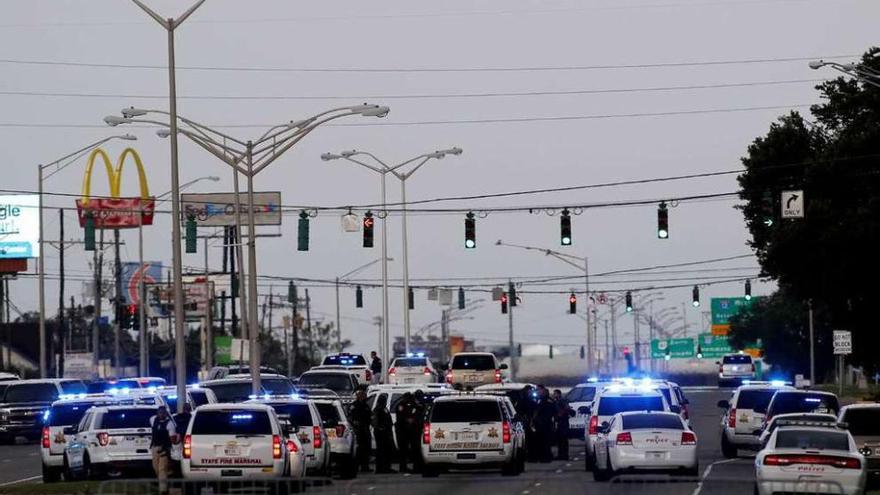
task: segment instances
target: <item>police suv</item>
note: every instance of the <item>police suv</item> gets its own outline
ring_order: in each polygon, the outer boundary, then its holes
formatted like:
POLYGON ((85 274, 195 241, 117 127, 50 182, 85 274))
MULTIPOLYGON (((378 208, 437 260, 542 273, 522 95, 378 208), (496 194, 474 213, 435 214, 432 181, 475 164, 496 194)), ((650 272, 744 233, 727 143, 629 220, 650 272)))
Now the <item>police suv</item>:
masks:
POLYGON ((774 395, 780 390, 797 390, 781 382, 746 382, 734 391, 729 400, 720 400, 717 405, 723 410, 721 421, 721 446, 723 455, 728 458, 736 457, 738 449, 742 448, 755 450, 760 446, 760 439, 756 432, 762 428, 767 408, 774 395))
POLYGON ((157 406, 131 405, 111 405, 90 408, 86 413, 77 426, 65 450, 64 461, 72 478, 84 477, 119 476, 123 471, 132 470, 147 471, 151 466, 151 455, 150 451, 151 431, 150 419, 156 414, 157 406))
POLYGON ((287 396, 266 396, 249 400, 245 404, 262 404, 271 407, 277 415, 282 424, 288 426, 287 438, 296 438, 300 443, 305 459, 305 466, 307 473, 329 474, 331 466, 330 456, 331 450, 328 437, 322 424, 322 418, 314 402, 303 398, 287 396))

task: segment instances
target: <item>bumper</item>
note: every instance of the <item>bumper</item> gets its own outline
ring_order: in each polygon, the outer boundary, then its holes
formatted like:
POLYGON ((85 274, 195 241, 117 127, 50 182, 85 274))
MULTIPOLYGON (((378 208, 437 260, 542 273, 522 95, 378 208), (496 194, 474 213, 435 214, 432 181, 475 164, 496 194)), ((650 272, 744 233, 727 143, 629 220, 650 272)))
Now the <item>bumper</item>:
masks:
POLYGON ((575 428, 570 426, 568 438, 574 438, 583 440, 585 433, 585 429, 582 424, 580 428, 575 428))
POLYGON ((496 451, 432 451, 428 448, 422 447, 422 456, 425 464, 429 464, 433 466, 447 466, 455 468, 476 467, 486 467, 501 466, 510 462, 514 459, 514 450, 512 446, 496 451))
POLYGON ((41 449, 41 461, 44 466, 53 467, 59 467, 63 466, 63 453, 57 454, 50 454, 46 449, 41 449))
POLYGON ((308 470, 322 469, 326 466, 325 453, 323 449, 319 450, 316 450, 313 454, 305 456, 305 468, 308 470))
POLYGON ((31 436, 39 436, 42 432, 42 425, 34 423, 36 424, 0 424, 0 435, 4 435, 8 436, 12 435, 31 436))
POLYGON ((838 480, 821 480, 799 481, 795 478, 786 481, 782 480, 767 481, 769 480, 759 480, 757 483, 757 491, 759 495, 771 495, 782 492, 791 493, 823 493, 847 495, 858 495, 863 493, 864 479, 862 476, 861 481, 844 479, 838 480))
POLYGON ((653 471, 662 470, 675 470, 691 468, 697 466, 696 448, 686 450, 666 452, 664 457, 660 458, 654 458, 649 456, 647 451, 615 448, 610 452, 612 464, 616 470, 649 470, 653 471))
POLYGON ((347 439, 330 439, 329 443, 331 451, 331 456, 343 456, 343 455, 347 456, 352 454, 353 448, 352 443, 347 439))
POLYGON ((289 470, 288 474, 291 478, 296 479, 300 479, 304 477, 306 473, 305 460, 304 456, 300 454, 293 454, 289 456, 289 470))
POLYGON ((284 476, 284 464, 282 461, 274 462, 272 466, 254 467, 227 466, 225 467, 217 466, 203 467, 199 466, 193 467, 189 461, 185 461, 182 465, 182 474, 185 479, 212 480, 271 479, 276 479, 281 476, 284 476))
POLYGON ((425 376, 423 373, 418 375, 397 375, 388 377, 387 382, 389 384, 397 385, 422 384, 427 384, 436 383, 436 377, 432 376, 425 376))
POLYGON ((760 436, 751 434, 737 433, 725 427, 722 434, 726 436, 728 442, 737 446, 746 448, 753 447, 760 447, 760 436))

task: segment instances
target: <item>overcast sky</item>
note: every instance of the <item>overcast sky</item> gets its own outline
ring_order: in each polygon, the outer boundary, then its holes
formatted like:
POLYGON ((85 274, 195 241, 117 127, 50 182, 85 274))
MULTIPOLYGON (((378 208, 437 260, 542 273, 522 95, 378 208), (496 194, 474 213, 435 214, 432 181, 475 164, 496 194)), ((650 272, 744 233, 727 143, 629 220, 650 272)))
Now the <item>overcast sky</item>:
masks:
MULTIPOLYGON (((460 146, 464 154, 427 164, 407 183, 410 200, 643 179, 738 169, 748 144, 782 114, 819 101, 813 84, 837 73, 808 69, 808 59, 838 56, 850 61, 876 42, 880 3, 869 0, 773 0, 457 1, 319 1, 209 0, 180 29, 177 36, 179 114, 207 124, 268 126, 306 117, 332 107, 368 102, 390 105, 391 113, 385 120, 354 118, 344 122, 370 126, 327 126, 316 131, 255 179, 257 190, 280 190, 285 205, 357 205, 379 202, 377 175, 344 161, 321 162, 323 151, 368 150, 393 163, 436 149, 460 146), (369 69, 340 71, 266 71, 196 70, 192 68, 369 69), (553 67, 561 70, 417 71, 412 69, 519 69, 553 67)), ((124 0, 6 0, 0 31, 0 148, 4 165, 3 190, 36 191, 37 166, 120 130, 103 127, 102 118, 129 105, 167 109, 167 70, 159 68, 167 63, 165 32, 132 3, 124 0), (108 67, 59 66, 56 62, 112 65, 108 67)), ((523 277, 579 274, 575 268, 536 253, 495 246, 495 240, 556 249, 589 258, 592 273, 750 254, 747 230, 732 199, 682 203, 670 209, 670 240, 656 239, 656 206, 589 209, 573 217, 573 247, 560 248, 558 215, 495 212, 477 220, 478 249, 463 249, 463 213, 410 216, 410 273, 415 285, 441 284, 457 288, 458 281, 420 282, 465 277, 523 277)), ((336 212, 311 219, 311 251, 296 252, 296 216, 284 217, 283 237, 258 241, 260 274, 331 279, 381 256, 378 248, 362 249, 360 234, 343 234, 336 212)), ((557 206, 735 192, 735 174, 718 177, 559 193, 425 205, 421 207, 557 206)), ((754 257, 702 266, 726 271, 594 277, 593 290, 612 291, 670 285, 688 286, 664 291, 654 310, 685 303, 692 333, 711 297, 742 295, 742 282, 702 286, 703 307, 690 307, 691 284, 759 274, 754 257)), ((582 344, 584 322, 569 314, 566 294, 526 294, 516 316, 517 341, 562 344, 582 344)), ((356 309, 353 289, 342 290, 343 332, 364 353, 375 347, 376 331, 370 320, 381 313, 380 290, 366 290, 364 309, 356 309)), ((219 183, 202 182, 192 192, 231 191, 229 168, 189 142, 181 139, 181 183, 209 174, 223 177, 219 183)), ((135 146, 145 160, 151 189, 157 195, 170 189, 168 141, 143 128, 128 130, 140 137, 135 146)), ((452 329, 486 345, 507 342, 507 317, 490 301, 469 320, 455 323, 452 329)), ((147 233, 146 257, 170 264, 170 216, 161 214, 147 233)), ((67 251, 68 293, 79 298, 90 258, 76 245, 67 251)), ((47 192, 79 194, 85 162, 81 160, 45 182, 47 192)), ((412 315, 413 330, 439 319, 440 307, 420 291, 412 315)), ((12 281, 12 301, 23 310, 36 308, 36 281, 12 281)), ((402 275, 399 217, 388 220, 392 278, 402 275)), ((335 310, 332 288, 311 287, 315 315, 328 321, 335 310)), ((391 335, 402 335, 401 291, 394 290, 391 303, 391 335)), ((189 1, 147 0, 166 17, 179 14, 189 1)), ((124 232, 123 259, 136 260, 136 232, 124 232)), ((579 280, 552 286, 522 286, 520 291, 583 289, 579 280)), ((57 212, 50 212, 45 221, 46 238, 58 238, 57 212)), ((244 139, 261 135, 260 126, 224 129, 244 139)), ((57 282, 47 282, 48 312, 56 311, 57 282)), ((73 212, 66 212, 68 239, 81 237, 73 212)), ((135 174, 129 169, 123 182, 125 194, 136 195, 135 174)), ((47 272, 58 274, 58 252, 47 249, 47 272)), ((74 197, 46 197, 48 206, 74 206, 74 197)), ((621 320, 622 342, 632 338, 630 317, 621 320)), ((184 256, 184 265, 202 266, 202 252, 184 256)), ((96 173, 94 193, 106 193, 106 179, 96 173)), ((399 201, 398 183, 389 180, 389 201, 399 201)), ((222 250, 213 246, 209 263, 218 268, 222 250)), ((755 294, 770 293, 773 284, 754 283, 755 294)), ((124 147, 117 141, 106 147, 114 158, 124 147)), ((358 276, 378 279, 378 265, 358 276)))

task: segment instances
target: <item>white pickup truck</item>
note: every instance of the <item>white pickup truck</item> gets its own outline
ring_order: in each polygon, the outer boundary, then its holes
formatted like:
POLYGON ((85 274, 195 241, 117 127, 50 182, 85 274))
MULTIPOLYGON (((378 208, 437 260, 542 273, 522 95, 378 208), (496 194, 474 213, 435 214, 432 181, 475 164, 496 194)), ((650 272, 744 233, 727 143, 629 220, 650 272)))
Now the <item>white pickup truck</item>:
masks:
POLYGON ((358 383, 364 385, 370 385, 372 378, 372 374, 367 361, 363 355, 346 353, 328 354, 323 360, 321 365, 310 368, 313 370, 345 370, 350 372, 357 377, 358 383))

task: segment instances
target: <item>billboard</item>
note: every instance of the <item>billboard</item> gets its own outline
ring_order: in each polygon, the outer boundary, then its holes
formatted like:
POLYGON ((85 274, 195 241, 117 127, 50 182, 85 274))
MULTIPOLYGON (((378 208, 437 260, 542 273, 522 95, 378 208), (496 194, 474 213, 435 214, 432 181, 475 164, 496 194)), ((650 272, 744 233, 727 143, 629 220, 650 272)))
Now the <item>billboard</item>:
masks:
POLYGON ((36 258, 40 257, 39 246, 39 195, 0 195, 0 258, 4 259, 15 258, 36 258))
MULTIPOLYGON (((234 226, 236 218, 235 199, 235 193, 204 193, 200 194, 182 194, 181 199, 183 215, 180 222, 185 222, 189 216, 193 216, 198 226, 205 227, 234 226)), ((254 192, 254 209, 255 225, 281 225, 282 221, 281 202, 281 192, 254 192)), ((244 225, 247 221, 247 193, 239 193, 241 220, 244 225)))
POLYGON ((142 266, 139 262, 128 262, 122 264, 122 277, 123 283, 125 304, 140 304, 139 289, 139 285, 142 278, 145 288, 145 293, 150 284, 159 284, 162 280, 162 262, 144 262, 142 266))

